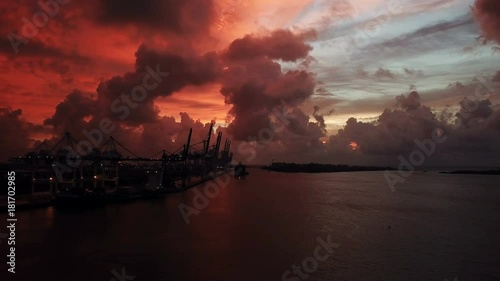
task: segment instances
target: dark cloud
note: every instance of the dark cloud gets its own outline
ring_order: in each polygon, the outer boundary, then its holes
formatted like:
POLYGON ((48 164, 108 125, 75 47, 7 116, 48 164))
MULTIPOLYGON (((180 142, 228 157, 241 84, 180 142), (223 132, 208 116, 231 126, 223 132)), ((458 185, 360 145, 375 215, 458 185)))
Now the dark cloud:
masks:
POLYGON ((465 98, 460 103, 460 110, 456 115, 457 119, 453 124, 453 129, 448 129, 449 134, 449 138, 443 147, 443 153, 454 156, 456 161, 464 161, 467 163, 475 163, 481 165, 491 165, 492 162, 498 164, 497 160, 500 156, 500 152, 497 145, 500 141, 500 110, 492 108, 490 100, 474 100, 470 98, 465 98))
MULTIPOLYGON (((270 114, 274 110, 282 111, 286 106, 296 107, 314 94, 316 82, 312 74, 304 70, 291 70, 286 73, 282 72, 281 65, 274 60, 279 59, 287 61, 296 61, 300 59, 307 59, 312 48, 304 42, 306 35, 302 34, 295 34, 285 30, 278 30, 266 36, 260 37, 249 35, 234 41, 223 54, 227 67, 223 73, 221 93, 225 98, 226 103, 233 106, 229 113, 234 118, 227 131, 238 140, 245 140, 252 137, 258 137, 261 130, 271 126, 270 114)), ((292 123, 290 130, 300 135, 306 130, 307 122, 292 123)), ((297 107, 293 111, 299 115, 303 115, 297 107)))
POLYGON ((113 0, 105 0, 100 3, 97 13, 97 20, 103 24, 118 24, 116 25, 131 24, 141 27, 141 26, 158 31, 162 31, 169 32, 185 36, 190 36, 209 31, 210 27, 215 20, 216 13, 214 7, 214 1, 210 0, 153 0, 139 1, 129 0, 125 1, 113 0))
POLYGON ((56 135, 62 136, 64 133, 69 132, 75 135, 81 135, 81 129, 87 127, 87 123, 85 119, 96 115, 98 109, 96 100, 89 96, 89 95, 78 90, 76 90, 66 96, 65 100, 58 104, 52 117, 49 118, 44 121, 44 125, 49 125, 53 127, 56 135))
POLYGON ((10 157, 21 155, 23 155, 34 142, 31 136, 35 133, 45 132, 43 126, 33 124, 24 120, 22 117, 22 110, 20 109, 13 110, 7 107, 0 107, 0 147, 2 148, 0 151, 0 162, 5 161, 10 157))
POLYGON ((168 96, 175 92, 180 90, 187 86, 193 85, 198 86, 215 82, 219 77, 222 70, 217 54, 212 52, 201 55, 197 55, 193 53, 185 54, 181 54, 169 51, 161 51, 150 49, 143 45, 136 51, 136 71, 117 76, 102 82, 97 89, 98 94, 99 106, 102 110, 101 115, 116 120, 121 120, 133 124, 139 124, 143 122, 152 122, 158 118, 158 110, 154 105, 154 101, 157 97, 164 96, 168 96), (130 106, 130 110, 125 109, 121 110, 117 108, 125 105, 124 99, 128 99, 134 101, 133 90, 137 87, 144 87, 144 77, 153 77, 152 72, 162 73, 163 77, 156 76, 161 80, 151 78, 148 83, 155 86, 146 91, 144 99, 139 102, 132 102, 137 105, 130 106))
MULTIPOLYGON (((247 35, 234 41, 221 52, 198 53, 190 43, 190 37, 206 36, 214 20, 212 1, 149 0, 138 4, 108 0, 98 5, 97 19, 99 23, 121 26, 130 24, 159 32, 165 31, 173 36, 166 48, 144 43, 137 50, 133 71, 102 80, 97 89, 96 95, 76 90, 66 96, 65 100, 58 104, 53 115, 45 120, 43 129, 23 121, 19 110, 0 109, 0 125, 6 124, 4 135, 18 127, 15 138, 2 140, 2 147, 15 147, 14 154, 20 152, 30 144, 30 133, 52 127, 55 140, 68 131, 78 139, 85 139, 83 130, 91 131, 99 127, 102 120, 109 117, 115 129, 104 137, 113 136, 139 155, 149 156, 163 149, 173 152, 184 145, 190 128, 194 129, 193 142, 199 142, 206 136, 209 125, 193 119, 185 112, 179 113, 180 117, 162 116, 154 103, 157 98, 175 95, 186 87, 220 84, 220 92, 230 106, 228 128, 220 129, 236 140, 243 141, 262 138, 264 130, 282 126, 278 113, 287 119, 287 124, 278 132, 274 132, 273 139, 264 152, 265 157, 279 153, 283 156, 298 155, 307 159, 306 154, 333 161, 337 155, 356 156, 386 156, 396 160, 398 155, 415 149, 414 140, 428 138, 434 129, 441 128, 450 135, 450 142, 442 150, 449 154, 457 153, 462 146, 473 151, 499 151, 490 144, 499 142, 500 113, 493 108, 489 100, 480 101, 476 110, 470 114, 470 98, 460 101, 460 110, 454 117, 443 118, 425 105, 417 91, 396 98, 398 109, 384 109, 375 122, 365 122, 352 118, 347 121, 345 127, 329 139, 326 145, 319 141, 327 135, 325 117, 334 111, 325 112, 326 102, 315 106, 310 117, 302 108, 312 108, 311 96, 332 96, 330 92, 319 84, 307 68, 316 61, 310 55, 312 48, 307 42, 315 37, 315 32, 296 33, 286 30, 276 30, 261 36, 247 35), (121 106, 126 106, 126 100, 134 100, 132 93, 139 86, 144 86, 144 77, 151 76, 151 71, 164 73, 157 85, 148 89, 143 101, 133 101, 126 111, 117 109, 116 102, 121 106), (296 68, 284 71, 279 61, 295 62, 296 68), (458 116, 466 124, 456 129, 453 125, 458 116), (353 151, 352 142, 356 142, 360 149, 353 151)), ((426 48, 425 43, 420 44, 423 36, 441 34, 471 24, 469 16, 422 28, 399 38, 383 42, 382 47, 391 50, 397 48, 405 52, 412 48, 426 48)), ((423 71, 407 68, 397 71, 382 68, 369 72, 360 68, 357 74, 362 78, 393 80, 401 78, 423 78, 423 71)), ((27 45, 24 54, 68 59, 72 56, 34 41, 27 45)), ((382 109, 388 100, 365 99, 357 105, 347 103, 355 113, 364 107, 382 109)), ((66 60, 58 61, 43 61, 44 67, 63 76, 70 72, 66 60)), ((346 7, 339 7, 337 17, 347 16, 351 11, 346 7)), ((0 41, 0 52, 10 47, 0 41)), ((71 82, 71 77, 65 77, 64 81, 71 82)), ((197 101, 198 107, 204 104, 197 101)))
POLYGON ((384 79, 389 79, 391 80, 396 78, 396 75, 392 72, 390 70, 379 67, 377 71, 373 74, 374 78, 383 80, 384 79))
MULTIPOLYGON (((207 135, 208 125, 191 119, 187 113, 180 113, 181 117, 179 122, 172 117, 160 117, 154 102, 156 98, 169 96, 188 86, 201 86, 217 83, 221 84, 221 93, 225 98, 226 103, 233 106, 229 112, 232 120, 226 132, 238 140, 247 140, 251 138, 259 138, 262 129, 270 128, 277 122, 276 111, 292 116, 281 132, 276 135, 276 140, 287 141, 293 139, 291 147, 298 148, 300 143, 315 146, 319 145, 319 138, 326 134, 323 115, 315 110, 312 120, 298 107, 315 93, 316 82, 313 74, 303 69, 290 70, 283 72, 280 64, 274 60, 302 61, 311 60, 309 56, 310 46, 305 43, 310 33, 295 34, 285 30, 279 30, 261 37, 249 35, 242 39, 254 44, 250 55, 246 54, 247 48, 239 48, 235 42, 220 54, 212 52, 200 55, 188 48, 181 50, 150 48, 145 45, 140 46, 136 53, 135 70, 103 81, 98 86, 96 96, 76 90, 70 94, 57 107, 53 116, 45 120, 44 125, 53 127, 54 141, 68 131, 77 139, 86 139, 84 131, 89 132, 100 127, 100 122, 109 118, 113 123, 113 131, 104 137, 112 135, 139 153, 151 153, 155 150, 172 149, 184 143, 190 128, 195 130, 194 140, 200 141, 207 135), (134 96, 134 90, 144 85, 144 77, 153 77, 153 72, 162 73, 161 82, 152 78, 147 83, 156 85, 148 88, 147 93, 140 102, 134 96), (287 52, 279 54, 283 47, 287 52)), ((66 70, 63 64, 53 64, 54 69, 62 73, 66 70)))
MULTIPOLYGON (((133 134, 137 135, 138 142, 132 146, 133 150, 144 155, 151 155, 164 149, 171 153, 181 148, 186 142, 191 128, 193 129, 192 144, 200 143, 207 136, 210 123, 204 124, 197 120, 192 119, 187 113, 181 111, 179 120, 169 116, 165 116, 161 118, 156 122, 143 124, 141 132, 136 132, 133 134)), ((193 147, 199 151, 202 147, 201 143, 193 147)), ((212 140, 211 145, 213 145, 215 141, 214 132, 212 132, 212 140)))
POLYGON ((451 83, 446 87, 449 89, 458 89, 460 90, 465 88, 465 87, 462 82, 458 81, 457 81, 453 83, 451 83))
POLYGON ((477 125, 475 122, 488 119, 492 115, 494 111, 491 107, 492 103, 488 99, 484 100, 479 100, 467 97, 460 102, 460 110, 456 113, 456 117, 461 119, 464 126, 468 127, 472 127, 477 125))
POLYGON ((473 9, 473 13, 481 28, 484 36, 488 40, 493 40, 500 44, 500 2, 495 0, 476 0, 473 9))
POLYGON ((500 83, 500 71, 497 71, 495 75, 492 80, 493 82, 500 83))
POLYGON ((260 37, 251 35, 247 35, 243 38, 234 40, 229 46, 225 53, 225 57, 230 60, 252 59, 262 57, 266 57, 270 59, 280 59, 284 61, 295 61, 299 59, 307 58, 309 53, 312 49, 312 47, 304 42, 304 40, 314 35, 314 33, 310 32, 299 34, 295 34, 288 30, 277 30, 266 36, 260 37))
POLYGON ((329 90, 322 86, 320 86, 316 88, 315 94, 316 96, 331 97, 333 95, 329 90))
POLYGON ((354 158, 359 162, 376 159, 385 163, 397 163, 399 155, 407 157, 409 153, 418 149, 414 141, 430 139, 434 130, 439 129, 447 138, 445 142, 438 145, 436 151, 425 164, 430 165, 437 163, 448 163, 453 158, 454 164, 485 165, 495 164, 494 158, 500 155, 500 149, 494 145, 500 141, 500 109, 494 110, 489 100, 473 100, 467 97, 460 102, 460 109, 453 119, 441 119, 429 107, 422 105, 418 93, 414 91, 408 95, 397 97, 397 102, 400 109, 386 109, 375 122, 361 122, 354 118, 349 119, 343 129, 339 130, 338 134, 330 137, 328 148, 328 155, 335 155, 343 159, 354 158), (353 151, 351 142, 358 144, 358 150, 353 151), (490 162, 483 159, 484 155, 489 155, 490 162))
POLYGON ((430 135, 433 130, 439 126, 439 122, 429 108, 420 105, 419 96, 415 91, 407 97, 403 96, 397 99, 402 109, 391 110, 387 109, 380 115, 376 123, 368 123, 360 122, 353 118, 348 120, 344 129, 340 130, 337 136, 332 136, 330 139, 332 149, 347 152, 351 150, 350 143, 356 142, 364 154, 387 155, 395 155, 409 151, 414 147, 413 140, 425 138, 430 135))
POLYGON ((208 128, 204 129, 207 125, 191 119, 187 113, 181 113, 180 122, 176 122, 174 117, 159 117, 159 110, 154 103, 156 98, 171 95, 187 86, 196 86, 208 84, 218 80, 220 75, 221 67, 218 62, 218 56, 214 53, 208 53, 204 55, 197 55, 189 51, 180 54, 167 50, 162 51, 150 49, 143 45, 136 51, 136 70, 101 82, 97 89, 97 95, 76 90, 66 96, 65 100, 58 104, 53 116, 44 121, 44 125, 52 127, 54 136, 52 143, 66 132, 70 132, 76 140, 88 140, 88 132, 94 132, 100 130, 102 121, 110 122, 113 129, 109 132, 101 131, 103 137, 99 139, 99 145, 108 137, 113 136, 124 143, 134 152, 143 156, 165 149, 175 152, 185 141, 191 127, 195 130, 193 140, 200 141, 206 136, 208 128))
POLYGON ((19 52, 16 53, 11 43, 7 37, 2 37, 0 40, 0 53, 5 54, 8 58, 12 59, 20 57, 26 57, 31 58, 35 57, 50 58, 78 63, 80 64, 87 63, 91 60, 89 58, 75 53, 68 53, 58 48, 44 43, 36 40, 31 40, 24 44, 19 45, 18 48, 19 52))
POLYGON ((412 91, 408 96, 401 95, 396 98, 397 104, 402 108, 408 111, 409 110, 415 110, 421 107, 421 100, 419 95, 416 91, 412 91))
POLYGON ((333 109, 326 113, 322 114, 320 112, 320 107, 318 106, 314 106, 314 110, 312 115, 317 122, 318 126, 324 131, 325 135, 327 131, 326 128, 325 120, 324 116, 328 116, 333 114, 334 112, 334 110, 333 109))

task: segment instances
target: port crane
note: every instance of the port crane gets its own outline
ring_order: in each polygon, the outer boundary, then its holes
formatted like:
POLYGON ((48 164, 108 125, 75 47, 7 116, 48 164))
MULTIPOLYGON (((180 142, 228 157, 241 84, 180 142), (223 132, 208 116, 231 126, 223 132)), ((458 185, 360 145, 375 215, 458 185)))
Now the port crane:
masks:
POLYGON ((215 143, 211 145, 214 123, 211 122, 207 136, 201 142, 192 144, 193 129, 189 129, 189 134, 185 144, 175 151, 169 152, 164 149, 151 157, 142 157, 135 154, 112 136, 105 140, 100 146, 88 148, 83 152, 79 142, 68 132, 50 148, 45 141, 23 156, 15 157, 9 159, 30 184, 32 194, 40 190, 52 193, 62 189, 88 189, 96 191, 108 188, 115 188, 121 185, 142 185, 146 188, 154 189, 175 188, 186 188, 192 180, 206 177, 223 169, 227 169, 231 163, 233 155, 230 151, 231 143, 227 138, 221 151, 222 132, 218 132, 215 143), (173 184, 179 182, 178 186, 173 184))

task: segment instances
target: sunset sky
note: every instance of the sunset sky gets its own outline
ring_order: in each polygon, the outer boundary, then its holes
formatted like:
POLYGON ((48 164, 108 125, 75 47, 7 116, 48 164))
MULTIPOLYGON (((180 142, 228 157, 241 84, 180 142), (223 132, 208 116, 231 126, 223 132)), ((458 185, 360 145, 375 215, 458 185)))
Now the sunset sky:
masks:
POLYGON ((285 110, 299 118, 281 132, 265 147, 249 142, 257 150, 257 162, 266 162, 272 158, 300 161, 377 163, 381 158, 388 163, 411 151, 413 140, 428 138, 433 129, 442 128, 451 138, 435 158, 436 163, 450 163, 468 158, 469 152, 479 159, 499 153, 500 128, 499 83, 500 4, 493 0, 293 0, 163 0, 131 1, 103 0, 46 2, 49 15, 44 19, 43 7, 32 1, 14 1, 0 3, 0 82, 2 93, 0 109, 2 159, 24 153, 38 140, 54 140, 67 130, 80 139, 82 129, 94 129, 104 117, 114 120, 119 128, 113 134, 138 151, 147 154, 163 147, 173 147, 176 137, 184 136, 186 127, 199 128, 201 139, 207 123, 213 120, 237 143, 254 139, 275 120, 269 115, 274 109, 285 110), (159 64, 162 70, 170 73, 125 120, 118 118, 110 108, 114 100, 141 83, 147 65, 154 69, 159 64), (457 112, 464 109, 464 98, 473 96, 481 82, 492 91, 484 95, 473 115, 484 119, 475 126, 453 126, 457 112), (34 29, 25 22, 45 21, 34 29))

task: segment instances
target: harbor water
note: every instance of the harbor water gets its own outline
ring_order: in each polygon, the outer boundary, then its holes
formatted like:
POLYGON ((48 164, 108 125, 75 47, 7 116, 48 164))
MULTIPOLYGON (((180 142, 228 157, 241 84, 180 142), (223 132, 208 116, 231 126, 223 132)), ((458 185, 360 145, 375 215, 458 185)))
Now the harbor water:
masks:
MULTIPOLYGON (((215 281, 276 280, 426 280, 433 281, 454 280, 479 281, 500 280, 500 176, 448 175, 431 172, 417 172, 391 191, 382 172, 367 172, 312 174, 289 174, 250 169, 246 179, 222 178, 218 183, 229 180, 217 188, 212 183, 208 189, 202 185, 182 193, 172 194, 160 199, 111 205, 85 210, 63 211, 53 207, 17 212, 16 247, 16 275, 9 274, 9 280, 104 280, 120 280, 115 274, 122 274, 122 280, 211 280, 215 281)), ((1 267, 2 276, 7 270, 4 261, 1 267)), ((0 246, 5 253, 7 243, 3 242, 0 246)))

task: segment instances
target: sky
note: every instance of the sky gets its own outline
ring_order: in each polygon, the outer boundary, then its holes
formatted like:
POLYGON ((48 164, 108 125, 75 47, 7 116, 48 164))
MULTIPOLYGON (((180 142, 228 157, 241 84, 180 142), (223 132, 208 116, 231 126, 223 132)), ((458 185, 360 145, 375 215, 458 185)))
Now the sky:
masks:
POLYGON ((365 164, 398 164, 399 156, 408 157, 418 146, 415 141, 429 139, 436 130, 449 137, 426 160, 425 165, 498 165, 500 129, 499 85, 500 4, 493 0, 275 0, 153 0, 141 1, 93 0, 83 3, 70 0, 51 0, 36 2, 24 0, 0 3, 0 85, 2 89, 0 108, 0 161, 25 153, 45 140, 51 146, 67 131, 78 140, 85 140, 109 121, 113 130, 104 133, 104 139, 112 135, 138 154, 149 155, 162 149, 173 150, 185 140, 189 128, 194 127, 198 139, 204 138, 211 121, 232 140, 235 158, 246 162, 265 163, 276 159, 284 161, 365 164), (147 88, 139 99, 130 101, 137 86, 147 88))

